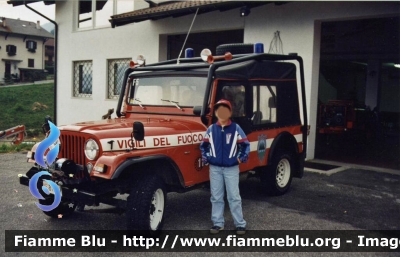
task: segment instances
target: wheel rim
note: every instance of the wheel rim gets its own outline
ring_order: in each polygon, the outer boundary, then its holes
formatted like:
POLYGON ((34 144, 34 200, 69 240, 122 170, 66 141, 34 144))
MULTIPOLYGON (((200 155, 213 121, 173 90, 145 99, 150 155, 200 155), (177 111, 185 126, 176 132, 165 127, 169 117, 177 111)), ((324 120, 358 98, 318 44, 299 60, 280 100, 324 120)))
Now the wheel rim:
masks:
POLYGON ((150 210, 150 228, 153 230, 157 230, 158 227, 162 220, 164 207, 164 195, 163 190, 159 188, 154 193, 152 199, 150 210))
POLYGON ((290 163, 287 159, 281 159, 277 166, 276 175, 276 180, 277 184, 280 188, 284 188, 288 184, 290 177, 291 170, 290 163))

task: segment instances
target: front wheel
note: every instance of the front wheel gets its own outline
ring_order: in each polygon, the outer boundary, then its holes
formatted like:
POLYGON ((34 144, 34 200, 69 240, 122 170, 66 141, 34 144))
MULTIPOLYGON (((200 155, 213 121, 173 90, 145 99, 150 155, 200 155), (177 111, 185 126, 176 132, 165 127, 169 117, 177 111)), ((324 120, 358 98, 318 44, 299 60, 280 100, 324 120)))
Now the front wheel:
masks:
POLYGON ((129 197, 127 199, 127 210, 126 214, 127 220, 127 230, 139 230, 154 231, 161 230, 164 218, 164 212, 167 196, 165 182, 158 176, 145 176, 136 182, 130 193, 129 197))
POLYGON ((292 154, 288 152, 279 152, 273 156, 271 165, 265 168, 262 173, 260 179, 261 177, 261 182, 264 188, 268 194, 273 195, 282 195, 286 193, 289 189, 291 184, 292 179, 293 167, 294 167, 292 154))

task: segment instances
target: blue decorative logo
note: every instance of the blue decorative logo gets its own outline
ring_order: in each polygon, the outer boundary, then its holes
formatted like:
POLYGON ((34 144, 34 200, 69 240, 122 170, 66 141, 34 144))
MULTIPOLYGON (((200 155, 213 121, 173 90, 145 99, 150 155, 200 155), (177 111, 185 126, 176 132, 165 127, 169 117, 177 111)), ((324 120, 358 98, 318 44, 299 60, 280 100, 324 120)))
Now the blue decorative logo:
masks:
MULTIPOLYGON (((55 160, 59 152, 59 145, 60 143, 58 139, 60 135, 60 131, 53 123, 49 121, 50 128, 50 132, 47 138, 42 141, 37 147, 35 156, 35 160, 41 167, 48 168, 55 160), (45 153, 48 148, 49 150, 45 157, 45 153)), ((43 180, 43 184, 42 189, 44 193, 48 195, 52 193, 54 194, 54 202, 50 205, 43 205, 37 202, 36 204, 41 210, 46 211, 50 211, 56 208, 60 204, 61 200, 61 192, 59 187, 53 181, 49 180, 43 180)), ((44 200, 45 199, 38 190, 37 186, 39 179, 42 175, 47 175, 52 176, 49 172, 45 171, 41 171, 33 175, 29 183, 29 188, 32 195, 38 199, 44 200)))
POLYGON ((50 133, 47 138, 44 139, 38 146, 36 150, 35 157, 35 161, 42 167, 47 167, 52 164, 55 160, 59 152, 59 141, 58 139, 60 135, 60 131, 59 130, 52 122, 48 121, 50 126, 50 133), (49 151, 45 157, 45 152, 49 147, 49 151))
MULTIPOLYGON (((39 203, 35 203, 41 210, 46 211, 50 211, 54 209, 60 204, 61 200, 61 193, 59 188, 53 181, 49 180, 43 180, 45 184, 45 182, 49 185, 54 193, 54 200, 52 204, 50 205, 43 205, 39 203)), ((30 193, 38 199, 42 199, 43 200, 45 199, 40 193, 38 190, 37 185, 40 176, 45 175, 52 175, 48 172, 47 171, 43 171, 36 173, 31 179, 29 183, 29 185, 30 193)), ((49 188, 43 185, 42 188, 43 192, 49 196, 50 192, 49 188)))
POLYGON ((267 147, 267 139, 266 135, 262 134, 258 136, 258 140, 257 151, 258 157, 261 163, 264 159, 267 147))

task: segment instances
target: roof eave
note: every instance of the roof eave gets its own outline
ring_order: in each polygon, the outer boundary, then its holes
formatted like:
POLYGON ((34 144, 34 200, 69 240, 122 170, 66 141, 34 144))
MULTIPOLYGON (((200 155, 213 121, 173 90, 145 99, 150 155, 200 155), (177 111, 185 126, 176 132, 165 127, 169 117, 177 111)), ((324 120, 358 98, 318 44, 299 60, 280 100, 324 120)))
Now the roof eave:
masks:
POLYGON ((49 36, 36 35, 28 34, 18 33, 5 31, 0 31, 0 34, 4 34, 24 36, 35 37, 45 39, 54 38, 54 35, 51 34, 51 36, 49 36))
POLYGON ((8 3, 6 4, 11 4, 15 7, 16 6, 24 5, 25 3, 28 4, 37 2, 41 2, 43 1, 45 5, 48 5, 55 4, 55 0, 25 0, 27 1, 21 0, 10 0, 6 2, 8 3))
MULTIPOLYGON (((164 11, 156 13, 148 13, 140 15, 133 15, 129 16, 128 13, 111 16, 110 22, 113 28, 116 26, 120 26, 132 23, 135 23, 147 20, 156 20, 171 17, 175 18, 191 14, 196 12, 197 8, 199 8, 198 14, 201 14, 218 10, 221 12, 230 10, 245 6, 252 8, 256 7, 270 3, 271 2, 264 2, 251 1, 247 2, 243 1, 229 1, 225 2, 213 3, 205 5, 193 6, 186 8, 177 9, 164 11), (118 18, 118 16, 126 16, 122 17, 118 18)), ((145 9, 151 9, 150 7, 145 9)))

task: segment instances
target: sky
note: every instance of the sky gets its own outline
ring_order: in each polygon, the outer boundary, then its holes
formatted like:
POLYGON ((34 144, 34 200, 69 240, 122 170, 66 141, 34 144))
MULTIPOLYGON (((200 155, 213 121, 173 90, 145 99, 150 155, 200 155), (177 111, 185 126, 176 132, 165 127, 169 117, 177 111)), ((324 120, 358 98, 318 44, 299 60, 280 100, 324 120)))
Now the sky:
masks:
MULTIPOLYGON (((27 8, 23 5, 14 7, 10 4, 7 4, 7 0, 0 0, 0 17, 6 17, 16 19, 20 18, 22 20, 36 22, 39 20, 41 25, 50 22, 35 13, 27 8)), ((32 3, 28 5, 51 19, 55 19, 55 4, 50 5, 46 5, 42 2, 38 2, 36 3, 32 3)))

